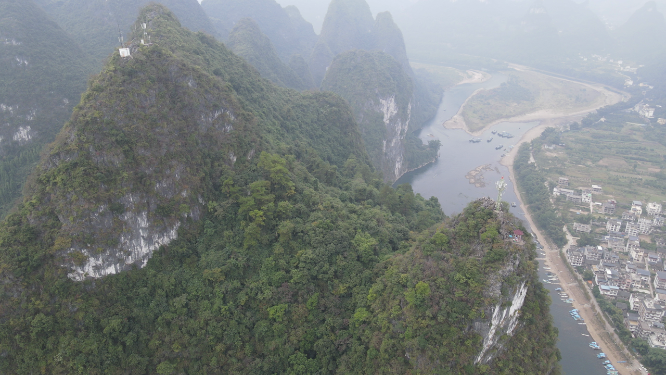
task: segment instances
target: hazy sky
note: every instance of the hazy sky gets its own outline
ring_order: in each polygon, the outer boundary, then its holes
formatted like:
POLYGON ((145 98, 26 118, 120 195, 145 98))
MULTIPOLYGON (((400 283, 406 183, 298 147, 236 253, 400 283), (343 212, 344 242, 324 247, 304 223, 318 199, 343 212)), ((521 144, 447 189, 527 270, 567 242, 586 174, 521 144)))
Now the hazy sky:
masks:
MULTIPOLYGON (((281 6, 294 5, 300 10, 303 17, 308 21, 313 24, 316 33, 320 32, 323 22, 330 0, 276 0, 281 6)), ((375 17, 378 12, 389 11, 395 15, 396 12, 403 10, 419 0, 367 0, 372 12, 375 17)))

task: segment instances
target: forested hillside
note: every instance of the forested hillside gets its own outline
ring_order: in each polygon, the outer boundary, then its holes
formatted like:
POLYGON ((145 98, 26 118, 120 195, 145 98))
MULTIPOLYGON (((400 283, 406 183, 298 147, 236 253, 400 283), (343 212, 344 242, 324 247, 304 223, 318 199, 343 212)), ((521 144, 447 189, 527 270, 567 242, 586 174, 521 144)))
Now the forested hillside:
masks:
POLYGON ((548 314, 548 297, 537 279, 534 245, 528 235, 523 243, 508 239, 515 229, 525 229, 504 207, 498 214, 491 199, 474 202, 460 215, 445 219, 436 198, 425 199, 404 185, 395 189, 383 183, 371 167, 350 109, 338 96, 326 93, 301 93, 279 87, 260 77, 256 70, 209 36, 184 30, 171 12, 157 4, 141 11, 137 23, 146 22, 153 46, 130 45, 132 59, 113 55, 100 74, 94 77, 71 119, 40 164, 19 210, 0 223, 0 372, 22 374, 44 372, 59 374, 296 373, 447 373, 454 374, 557 373, 556 333, 548 314))
POLYGON ((263 34, 255 21, 249 18, 245 18, 238 21, 229 36, 229 40, 226 44, 234 53, 243 58, 258 70, 261 76, 281 86, 302 90, 309 88, 291 68, 281 61, 274 48, 269 38, 263 34))
POLYGON ((343 97, 351 106, 361 131, 366 149, 374 166, 383 173, 385 180, 389 182, 395 181, 407 171, 412 170, 434 160, 439 150, 439 142, 433 141, 426 145, 410 131, 410 123, 414 120, 413 115, 415 104, 415 91, 412 79, 405 71, 402 65, 389 55, 382 52, 368 52, 360 49, 339 54, 329 68, 321 90, 334 92, 343 97))
POLYGON ((47 142, 51 142, 68 118, 74 105, 78 103, 81 93, 85 88, 85 55, 76 43, 31 0, 7 0, 0 2, 0 125, 0 202, 0 218, 4 217, 16 199, 20 197, 22 188, 28 174, 38 161, 41 150, 47 142))

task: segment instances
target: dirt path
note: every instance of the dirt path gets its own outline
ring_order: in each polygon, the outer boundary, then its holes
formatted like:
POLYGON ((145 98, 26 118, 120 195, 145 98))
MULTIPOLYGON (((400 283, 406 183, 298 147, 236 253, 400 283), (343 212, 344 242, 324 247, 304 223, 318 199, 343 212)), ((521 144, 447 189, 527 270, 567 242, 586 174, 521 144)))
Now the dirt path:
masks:
MULTIPOLYGON (((578 309, 591 336, 590 341, 596 341, 621 375, 647 375, 647 372, 640 371, 638 362, 628 353, 615 343, 620 343, 619 339, 612 328, 602 319, 596 315, 601 311, 588 288, 588 292, 591 299, 587 298, 576 279, 577 275, 572 275, 561 258, 557 247, 550 243, 535 224, 518 190, 513 169, 513 165, 519 146, 524 142, 528 142, 538 137, 547 127, 555 125, 552 121, 545 121, 540 125, 526 132, 515 147, 506 157, 502 159, 501 163, 510 169, 510 178, 513 183, 514 189, 526 218, 537 237, 544 246, 546 256, 545 263, 560 280, 560 286, 574 301, 574 308, 578 309), (627 361, 627 363, 618 363, 618 361, 627 361)), ((569 242, 565 248, 576 243, 575 239, 567 232, 569 242)))

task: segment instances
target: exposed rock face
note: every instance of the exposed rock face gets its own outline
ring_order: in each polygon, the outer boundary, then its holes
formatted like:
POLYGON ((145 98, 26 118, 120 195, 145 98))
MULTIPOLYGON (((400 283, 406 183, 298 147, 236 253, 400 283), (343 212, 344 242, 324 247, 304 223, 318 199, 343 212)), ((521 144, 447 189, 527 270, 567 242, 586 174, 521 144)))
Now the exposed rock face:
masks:
POLYGON ((181 230, 195 230, 213 192, 220 188, 222 172, 246 167, 268 147, 282 147, 288 141, 323 155, 329 163, 340 167, 350 156, 368 162, 358 130, 348 106, 338 97, 329 93, 302 94, 273 85, 262 79, 254 68, 211 37, 182 29, 175 16, 164 7, 155 4, 143 10, 136 25, 137 34, 130 36, 137 42, 143 35, 142 23, 146 23, 153 44, 132 43, 129 47, 131 57, 122 57, 116 52, 101 73, 89 82, 88 90, 34 174, 27 191, 29 207, 23 206, 22 214, 36 231, 47 230, 49 256, 57 266, 68 267, 68 276, 74 280, 102 277, 145 265, 156 250, 171 243, 181 230), (279 135, 266 138, 263 134, 279 135))
POLYGON ((11 208, 16 198, 20 196, 22 188, 29 171, 38 159, 42 146, 52 141, 71 114, 71 110, 85 88, 84 54, 77 44, 31 0, 7 0, 0 3, 0 177, 0 219, 11 208))
POLYGON ((203 190, 198 164, 208 150, 218 150, 225 155, 229 153, 245 154, 235 146, 238 130, 243 128, 242 122, 236 118, 237 105, 224 92, 223 83, 210 81, 205 74, 188 68, 175 58, 156 49, 141 52, 136 45, 131 47, 133 59, 122 59, 116 53, 110 67, 91 84, 93 89, 86 94, 80 107, 41 171, 41 181, 49 181, 43 199, 53 205, 62 225, 61 236, 68 239, 60 250, 66 253, 65 264, 73 269, 69 277, 75 280, 103 277, 136 267, 143 267, 155 250, 177 238, 177 230, 186 219, 199 219, 203 202, 196 193, 203 190), (87 165, 87 175, 70 174, 75 165, 87 165), (91 180, 88 175, 98 176, 91 180))
POLYGON ((374 166, 383 172, 385 181, 396 181, 407 169, 404 140, 407 134, 412 116, 413 96, 413 86, 410 78, 404 71, 401 65, 390 56, 382 52, 370 52, 356 50, 340 54, 333 62, 322 85, 322 89, 337 93, 347 100, 351 105, 362 132, 365 144, 374 166))

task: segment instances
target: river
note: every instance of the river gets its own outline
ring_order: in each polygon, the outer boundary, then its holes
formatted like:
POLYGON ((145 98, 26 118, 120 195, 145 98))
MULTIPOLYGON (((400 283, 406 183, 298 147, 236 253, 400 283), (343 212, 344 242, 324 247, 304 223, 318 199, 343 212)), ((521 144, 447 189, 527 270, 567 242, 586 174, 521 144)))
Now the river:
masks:
MULTIPOLYGON (((394 185, 410 183, 414 191, 427 198, 431 196, 437 197, 446 215, 458 214, 469 202, 482 197, 497 197, 496 183, 502 176, 508 185, 502 200, 518 203, 509 174, 508 168, 500 164, 501 155, 511 146, 517 143, 525 132, 539 124, 539 122, 517 123, 503 122, 485 130, 479 143, 470 143, 471 136, 461 129, 445 129, 442 124, 453 117, 468 98, 479 88, 490 89, 498 86, 507 80, 506 75, 494 74, 487 82, 458 85, 446 90, 435 118, 419 132, 419 137, 425 142, 438 138, 442 144, 438 160, 422 168, 404 175, 394 185), (476 168, 485 165, 491 166, 482 172, 486 187, 477 187, 464 176, 476 168), (492 129, 498 132, 506 131, 514 135, 512 139, 501 138, 491 133, 492 129), (501 144, 505 147, 499 150, 495 149, 501 144), (486 142, 492 137, 492 142, 486 142)), ((550 309, 559 332, 558 346, 562 355, 561 367, 565 375, 604 375, 606 372, 596 357, 597 352, 589 347, 591 339, 585 325, 579 324, 571 318, 569 312, 574 307, 563 302, 555 290, 558 284, 544 284, 551 294, 552 302, 550 309)), ((524 219, 525 215, 520 205, 509 209, 517 217, 524 219)), ((546 272, 543 268, 543 260, 540 260, 540 279, 546 279, 546 272)), ((528 222, 524 220, 525 227, 529 227, 528 222)))

